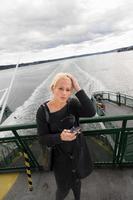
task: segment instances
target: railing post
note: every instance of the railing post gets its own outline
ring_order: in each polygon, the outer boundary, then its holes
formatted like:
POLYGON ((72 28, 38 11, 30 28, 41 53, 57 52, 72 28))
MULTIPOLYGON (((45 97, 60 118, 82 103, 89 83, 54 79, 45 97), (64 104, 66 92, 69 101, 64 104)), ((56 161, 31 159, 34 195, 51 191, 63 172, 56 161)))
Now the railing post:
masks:
POLYGON ((120 107, 121 104, 121 95, 118 91, 117 96, 117 102, 120 107))
POLYGON ((23 154, 23 152, 27 152, 27 153, 29 157, 32 162, 33 166, 36 167, 36 165, 39 169, 40 165, 39 164, 34 157, 34 156, 28 146, 26 145, 18 134, 16 130, 12 130, 13 133, 17 139, 20 145, 19 145, 22 151, 23 154))
MULTIPOLYGON (((121 164, 123 159, 126 148, 128 146, 126 144, 127 144, 127 136, 128 136, 127 133, 125 130, 123 130, 123 141, 122 140, 121 155, 120 156, 119 164, 121 164)), ((125 123, 127 123, 127 121, 125 123)), ((125 129, 126 127, 124 128, 125 129)), ((125 125, 126 126, 126 125, 125 125)))
POLYGON ((28 182, 29 190, 32 191, 33 190, 32 179, 31 175, 30 162, 28 155, 26 152, 23 153, 24 157, 26 169, 26 172, 28 180, 28 182))
POLYGON ((119 146, 120 137, 120 133, 118 133, 116 134, 115 145, 113 155, 113 164, 117 164, 117 157, 119 146))
POLYGON ((125 147, 124 149, 125 145, 125 144, 127 141, 127 136, 125 131, 127 122, 127 120, 123 120, 122 125, 122 131, 120 133, 119 142, 118 149, 117 160, 117 164, 119 164, 120 165, 123 159, 124 154, 125 152, 125 147))

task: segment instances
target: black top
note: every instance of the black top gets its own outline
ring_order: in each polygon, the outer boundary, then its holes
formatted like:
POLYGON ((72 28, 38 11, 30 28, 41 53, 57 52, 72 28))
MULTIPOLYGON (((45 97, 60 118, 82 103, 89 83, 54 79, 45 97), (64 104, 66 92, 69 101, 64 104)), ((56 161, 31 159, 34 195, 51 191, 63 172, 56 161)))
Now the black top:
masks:
POLYGON ((80 90, 75 94, 77 98, 73 98, 69 99, 68 103, 61 109, 55 112, 50 112, 46 104, 45 104, 47 109, 49 113, 50 129, 52 130, 49 130, 49 126, 46 120, 46 116, 43 108, 40 106, 37 112, 36 118, 37 120, 37 127, 39 138, 40 143, 43 145, 45 144, 49 146, 53 146, 58 144, 67 143, 73 143, 71 142, 63 142, 60 138, 60 133, 61 133, 63 129, 70 129, 74 124, 74 126, 78 125, 78 121, 79 117, 91 117, 95 115, 95 109, 92 102, 86 94, 84 90, 80 90), (72 115, 77 119, 75 120, 71 119, 72 115), (69 123, 66 123, 67 119, 65 118, 68 118, 69 123))
POLYGON ((53 157, 52 155, 53 161, 53 167, 54 173, 58 187, 63 188, 70 188, 73 182, 73 178, 78 176, 73 176, 73 173, 76 173, 76 169, 79 157, 80 147, 80 146, 79 142, 82 135, 80 134, 75 140, 71 141, 62 141, 60 138, 60 133, 61 133, 63 129, 68 129, 72 127, 73 126, 77 126, 79 122, 79 117, 91 117, 95 115, 95 109, 92 102, 83 90, 81 90, 76 93, 77 98, 73 98, 69 99, 66 105, 61 109, 55 112, 50 112, 45 102, 46 107, 49 115, 49 122, 51 123, 47 123, 46 113, 42 105, 38 109, 36 118, 37 120, 37 127, 39 138, 40 144, 43 145, 54 146, 53 151, 53 157))

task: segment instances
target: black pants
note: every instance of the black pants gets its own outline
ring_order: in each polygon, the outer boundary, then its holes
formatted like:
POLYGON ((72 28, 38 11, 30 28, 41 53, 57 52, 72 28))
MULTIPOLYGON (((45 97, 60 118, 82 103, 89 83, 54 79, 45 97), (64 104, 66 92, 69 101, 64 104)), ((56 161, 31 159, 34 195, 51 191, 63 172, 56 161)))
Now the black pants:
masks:
POLYGON ((76 200, 80 200, 81 186, 81 180, 77 178, 75 179, 74 179, 72 183, 71 188, 61 189, 63 188, 57 188, 56 195, 56 200, 64 200, 64 199, 67 195, 68 194, 70 189, 72 189, 75 199, 76 200))

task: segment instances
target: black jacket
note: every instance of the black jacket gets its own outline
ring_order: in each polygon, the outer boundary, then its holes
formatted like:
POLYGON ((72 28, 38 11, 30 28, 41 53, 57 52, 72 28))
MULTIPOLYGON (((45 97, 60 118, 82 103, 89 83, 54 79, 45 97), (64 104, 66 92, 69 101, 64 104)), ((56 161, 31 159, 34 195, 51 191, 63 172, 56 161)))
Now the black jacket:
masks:
POLYGON ((49 113, 49 125, 47 122, 46 118, 46 114, 43 109, 41 105, 37 112, 36 118, 37 122, 37 127, 39 138, 39 142, 43 145, 53 146, 54 152, 54 168, 55 176, 57 183, 58 184, 65 187, 70 185, 72 181, 72 175, 76 167, 76 165, 78 158, 79 147, 78 142, 79 137, 76 140, 67 142, 60 139, 60 133, 61 133, 63 129, 68 129, 72 127, 73 126, 78 126, 79 121, 78 123, 80 117, 93 117, 95 114, 95 109, 92 102, 83 90, 81 90, 75 94, 77 98, 70 98, 66 106, 64 106, 61 110, 51 113, 49 111, 48 107, 46 106, 49 113))

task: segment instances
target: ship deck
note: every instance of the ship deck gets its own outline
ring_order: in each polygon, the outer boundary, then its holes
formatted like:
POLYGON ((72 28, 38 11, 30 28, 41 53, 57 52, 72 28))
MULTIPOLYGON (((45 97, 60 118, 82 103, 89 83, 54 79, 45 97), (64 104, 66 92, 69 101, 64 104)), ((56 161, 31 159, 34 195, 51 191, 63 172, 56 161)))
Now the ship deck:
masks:
MULTIPOLYGON (((110 102, 108 101, 104 101, 105 107, 105 115, 108 116, 113 116, 122 115, 126 115, 133 114, 133 108, 125 106, 126 105, 121 105, 119 106, 115 103, 110 102)), ((129 127, 133 125, 133 120, 129 120, 127 126, 129 127)), ((119 127, 120 125, 121 127, 121 123, 117 121, 118 122, 113 122, 114 125, 119 127)))
MULTIPOLYGON (((115 168, 95 168, 92 174, 88 177, 82 180, 81 200, 87 200, 91 199, 96 200, 133 200, 133 172, 132 168, 115 168)), ((10 189, 2 199, 0 196, 0 200, 36 200, 34 199, 41 200, 55 200, 56 185, 54 176, 52 172, 33 172, 32 175, 33 187, 33 191, 29 191, 28 188, 27 177, 26 173, 22 172, 17 175, 17 179, 10 189)), ((119 106, 113 103, 109 103, 105 100, 105 107, 106 107, 105 111, 107 116, 114 115, 119 115, 128 114, 132 113, 132 109, 125 106, 119 106)), ((74 198, 72 192, 71 190, 65 200, 73 200, 74 198)), ((95 144, 95 148, 98 148, 98 145, 95 144)), ((129 126, 133 123, 131 121, 129 125, 129 126)), ((119 126, 119 123, 114 125, 119 126)), ((95 152, 92 152, 96 156, 95 152)))
POLYGON ((128 107, 124 105, 121 105, 119 106, 115 103, 107 101, 104 101, 106 110, 105 109, 106 115, 110 116, 113 115, 117 115, 132 114, 133 112, 133 108, 128 107))
MULTIPOLYGON (((95 169, 92 174, 88 177, 82 180, 81 199, 82 200, 87 200, 91 199, 96 200, 132 200, 133 198, 133 173, 132 169, 95 169)), ((29 191, 28 188, 27 182, 27 178, 25 173, 20 173, 17 179, 17 180, 11 189, 5 197, 4 200, 55 200, 55 198, 56 186, 54 177, 53 172, 46 173, 42 172, 35 172, 32 174, 33 184, 33 191, 29 191)), ((71 190, 66 198, 66 200, 73 200, 74 198, 71 190)))

